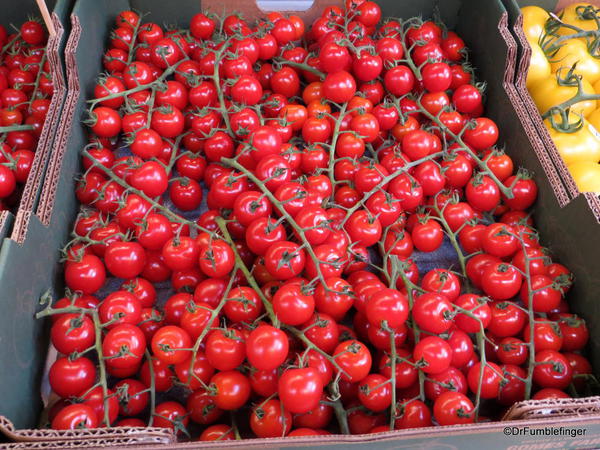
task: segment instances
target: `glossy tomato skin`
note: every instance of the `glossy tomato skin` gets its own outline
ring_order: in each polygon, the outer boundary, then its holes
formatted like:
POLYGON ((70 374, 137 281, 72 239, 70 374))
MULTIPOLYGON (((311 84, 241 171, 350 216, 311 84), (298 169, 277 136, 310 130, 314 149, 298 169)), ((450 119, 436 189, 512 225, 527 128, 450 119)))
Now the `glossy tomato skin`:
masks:
POLYGON ((105 267, 101 260, 96 255, 85 255, 78 261, 73 261, 66 265, 65 272, 65 280, 68 287, 74 291, 78 291, 84 294, 92 294, 101 288, 105 281, 106 277, 106 272, 105 267))
POLYGON ((136 372, 141 362, 146 344, 145 336, 139 327, 128 324, 120 324, 110 330, 104 338, 102 345, 104 356, 112 358, 107 360, 107 367, 118 370, 122 370, 130 375, 136 372), (121 354, 121 348, 127 347, 129 351, 127 354, 121 354))
POLYGON ((436 336, 427 336, 416 344, 413 354, 415 360, 423 372, 432 374, 439 373, 447 369, 450 365, 452 357, 452 351, 448 343, 442 339, 436 336))
POLYGON ((151 344, 154 354, 163 362, 171 364, 176 364, 186 360, 189 356, 189 351, 180 349, 190 349, 192 342, 190 336, 185 330, 179 327, 170 325, 163 327, 155 333, 152 339, 151 344))
POLYGON ((95 338, 95 332, 92 321, 87 315, 71 314, 64 314, 54 322, 51 331, 51 340, 53 345, 60 353, 69 354, 75 351, 81 352, 93 345, 95 338))
POLYGON ((472 423, 474 420, 473 410, 474 408, 472 402, 464 394, 453 392, 447 392, 440 395, 434 404, 433 410, 433 414, 435 418, 440 425, 450 425, 462 423, 472 423))
POLYGON ((118 410, 121 415, 128 416, 134 416, 140 414, 148 404, 149 396, 148 392, 144 393, 143 392, 147 387, 141 382, 134 379, 125 379, 118 382, 115 386, 115 388, 119 388, 127 393, 127 401, 119 405, 118 410))
POLYGON ((310 291, 305 293, 305 288, 298 284, 285 284, 273 295, 273 309, 278 318, 284 323, 290 325, 299 325, 309 320, 313 313, 315 308, 315 301, 314 296, 310 294, 310 291))
POLYGON ((252 366, 260 370, 268 371, 279 367, 284 361, 287 356, 289 348, 288 340, 284 332, 276 328, 269 325, 261 325, 251 332, 247 340, 247 354, 248 360, 252 366))
POLYGON ((309 367, 307 368, 289 369, 282 374, 278 383, 278 391, 281 402, 284 408, 289 412, 301 414, 305 413, 317 407, 323 393, 323 384, 321 376, 316 369, 309 367))
POLYGON ((359 387, 359 392, 358 397, 361 403, 370 410, 377 412, 383 411, 389 407, 391 403, 391 386, 388 382, 388 379, 382 375, 374 374, 370 374, 361 381, 359 387))
MULTIPOLYGON (((198 389, 209 383, 210 379, 215 374, 215 369, 210 363, 206 354, 202 351, 198 351, 193 362, 191 357, 174 365, 174 371, 177 378, 182 384, 193 390, 198 389)), ((171 369, 165 370, 166 364, 160 360, 156 360, 154 365, 159 367, 162 375, 171 376, 171 369)), ((163 383, 166 391, 172 384, 170 378, 163 383)))
POLYGON ((184 427, 188 425, 189 419, 186 410, 181 404, 175 401, 166 401, 156 405, 153 424, 154 423, 155 426, 165 428, 170 428, 178 433, 180 431, 176 431, 176 424, 179 424, 184 427))
POLYGON ((245 344, 244 339, 240 332, 234 329, 228 329, 226 330, 214 330, 208 337, 206 344, 206 354, 208 362, 217 369, 223 371, 235 369, 244 361, 246 354, 245 344))
POLYGON ((251 387, 248 378, 239 372, 235 371, 226 371, 217 373, 211 378, 209 387, 215 403, 218 408, 225 410, 236 410, 243 406, 249 398, 251 393, 251 387))
POLYGON ((217 421, 225 412, 216 406, 213 399, 210 394, 202 389, 198 389, 190 394, 187 400, 186 408, 190 413, 190 418, 192 421, 201 425, 208 425, 217 421))
POLYGON ((253 408, 250 418, 250 426, 255 435, 262 438, 273 437, 283 437, 291 431, 292 415, 285 409, 280 401, 276 399, 270 399, 253 408))
POLYGON ((55 393, 65 398, 75 397, 91 388, 95 380, 96 374, 96 369, 92 361, 85 357, 81 357, 71 360, 66 357, 61 357, 54 362, 50 369, 49 374, 50 385, 55 393))
POLYGON ((482 276, 482 287, 485 293, 495 300, 506 300, 515 296, 521 288, 523 278, 519 271, 512 265, 503 263, 495 263, 487 266, 484 270, 482 276))
POLYGON ((408 317, 408 301, 404 295, 395 289, 385 289, 372 295, 367 302, 366 307, 367 317, 370 323, 376 326, 384 322, 391 328, 396 328, 404 324, 408 317))
POLYGON ((550 350, 543 350, 535 355, 536 366, 533 372, 533 379, 535 383, 544 388, 551 388, 564 389, 571 381, 573 377, 573 370, 566 357, 562 354, 556 351, 550 350))
POLYGON ((353 382, 359 382, 367 376, 371 368, 372 362, 372 358, 367 346, 356 340, 350 340, 341 343, 336 347, 333 353, 336 357, 336 361, 344 371, 341 378, 353 382))
POLYGON ((60 430, 75 430, 81 428, 96 428, 98 425, 97 414, 91 406, 83 404, 71 404, 63 408, 52 421, 51 425, 53 429, 60 430))
POLYGON ((432 424, 431 419, 431 412, 428 406, 420 400, 416 399, 407 402, 403 402, 394 424, 394 429, 418 428, 430 426, 432 424))

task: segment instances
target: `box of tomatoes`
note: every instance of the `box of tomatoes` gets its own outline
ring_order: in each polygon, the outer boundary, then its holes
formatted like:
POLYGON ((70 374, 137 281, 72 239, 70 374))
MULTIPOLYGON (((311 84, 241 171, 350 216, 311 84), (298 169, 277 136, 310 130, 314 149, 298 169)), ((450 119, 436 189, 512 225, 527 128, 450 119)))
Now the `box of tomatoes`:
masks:
MULTIPOLYGON (((63 57, 64 47, 69 30, 68 17, 74 0, 48 1, 49 17, 53 28, 51 34, 46 28, 37 5, 32 1, 26 1, 17 8, 7 7, 0 21, 0 40, 2 44, 0 64, 2 75, 0 86, 2 91, 0 129, 0 140, 2 147, 2 158, 1 219, 4 238, 13 228, 13 221, 18 227, 32 212, 37 204, 45 170, 51 152, 66 91, 66 77, 63 57)), ((12 240, 23 241, 23 236, 12 235, 12 240)))
POLYGON ((592 448, 600 442, 597 387, 591 363, 599 337, 592 321, 595 308, 579 309, 573 297, 582 268, 572 264, 579 245, 559 256, 542 248, 565 238, 552 224, 560 205, 550 180, 559 179, 514 84, 517 46, 510 33, 508 12, 501 1, 377 1, 315 2, 306 12, 265 12, 251 2, 176 2, 107 0, 94 2, 78 0, 73 8, 72 29, 65 53, 69 90, 56 139, 62 144, 51 159, 36 215, 43 219, 23 243, 28 255, 5 261, 1 285, 13 302, 0 329, 7 346, 0 346, 0 360, 20 365, 2 371, 0 425, 11 446, 124 446, 195 448, 202 446, 250 448, 367 445, 377 448, 479 448, 483 438, 491 448, 519 447, 533 443, 550 448, 592 448))

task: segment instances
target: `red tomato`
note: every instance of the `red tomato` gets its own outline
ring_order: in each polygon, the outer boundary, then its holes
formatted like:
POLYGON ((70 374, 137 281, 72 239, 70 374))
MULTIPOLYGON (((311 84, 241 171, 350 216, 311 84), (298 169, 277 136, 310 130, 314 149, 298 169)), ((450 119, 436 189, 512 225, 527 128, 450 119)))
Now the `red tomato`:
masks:
POLYGON ((442 372, 447 369, 450 365, 452 357, 452 350, 446 341, 436 336, 427 336, 418 342, 415 346, 413 353, 414 359, 420 369, 427 374, 433 374, 442 372))
POLYGON ((309 367, 307 368, 289 369, 284 372, 279 379, 278 386, 279 397, 284 408, 289 412, 301 414, 305 413, 317 407, 323 393, 323 386, 322 377, 316 369, 309 367))
POLYGON ((76 430, 82 428, 96 428, 98 425, 97 415, 94 409, 90 405, 76 403, 68 405, 61 409, 52 421, 51 426, 53 429, 60 430, 76 430))
POLYGON ((275 313, 281 322, 294 326, 299 325, 309 320, 313 313, 315 308, 315 300, 312 294, 312 289, 307 286, 294 283, 295 284, 284 284, 274 295, 272 301, 272 306, 275 313))
POLYGON ((340 70, 335 72, 328 74, 322 84, 323 95, 329 100, 338 103, 344 103, 349 101, 354 95, 356 91, 356 83, 351 74, 343 70, 340 70))
POLYGON ((228 371, 218 372, 211 378, 209 387, 211 395, 213 395, 215 405, 219 408, 225 410, 236 410, 242 407, 249 399, 251 392, 251 388, 250 383, 247 377, 239 372, 233 371, 228 371))
POLYGON ((557 351, 549 350, 543 350, 535 355, 535 361, 536 365, 533 371, 533 381, 538 385, 544 388, 551 388, 564 389, 571 383, 573 376, 573 371, 569 362, 565 356, 557 351))
POLYGON ((445 392, 438 397, 434 404, 433 410, 433 414, 437 422, 441 425, 451 425, 474 422, 474 417, 473 413, 474 407, 471 401, 463 394, 456 392, 445 392))
POLYGON ((287 356, 289 348, 288 339, 284 332, 270 325, 261 325, 252 331, 246 341, 247 355, 248 360, 255 368, 266 371, 274 369, 280 366, 284 361, 287 356))
POLYGON ((481 282, 484 292, 494 300, 506 300, 515 296, 521 288, 523 277, 515 267, 509 264, 503 263, 492 263, 485 268, 482 275, 481 282))
POLYGON ((255 435, 261 438, 276 437, 283 437, 291 431, 292 416, 278 399, 269 399, 256 405, 251 412, 250 419, 250 426, 255 435))
POLYGON ((366 306, 367 317, 370 323, 374 326, 379 326, 383 323, 394 329, 402 325, 408 318, 409 308, 407 299, 402 293, 397 290, 388 288, 375 293, 368 299, 366 306))
POLYGON ((376 374, 368 374, 360 383, 358 389, 358 398, 363 405, 372 411, 379 412, 383 411, 390 407, 392 398, 391 391, 392 387, 389 379, 382 375, 376 374))
POLYGON ((49 372, 49 379, 50 385, 54 392, 63 398, 75 397, 91 388, 95 382, 96 374, 96 368, 93 362, 89 359, 85 357, 80 357, 72 360, 68 357, 59 357, 52 365, 49 372))

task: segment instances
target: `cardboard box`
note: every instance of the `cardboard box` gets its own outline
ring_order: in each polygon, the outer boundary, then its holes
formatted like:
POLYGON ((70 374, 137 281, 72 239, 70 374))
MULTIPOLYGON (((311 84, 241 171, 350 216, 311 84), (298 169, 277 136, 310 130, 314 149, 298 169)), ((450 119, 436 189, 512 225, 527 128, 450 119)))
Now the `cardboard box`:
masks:
MULTIPOLYGON (((61 118, 61 127, 57 137, 58 143, 67 142, 52 157, 36 214, 41 224, 31 221, 26 243, 33 242, 55 251, 65 243, 77 211, 74 189, 74 178, 79 169, 79 152, 86 142, 86 130, 78 121, 84 117, 85 99, 89 97, 101 67, 101 55, 115 17, 119 11, 132 8, 151 13, 147 20, 185 25, 200 8, 196 0, 179 1, 166 8, 161 0, 98 0, 94 1, 78 0, 73 9, 72 30, 66 50, 69 90, 61 118)), ((524 119, 527 113, 514 85, 517 46, 508 29, 508 14, 501 1, 449 0, 439 3, 441 17, 449 27, 456 28, 471 50, 472 59, 480 78, 488 82, 486 115, 497 121, 501 130, 500 140, 516 163, 534 171, 540 190, 535 217, 545 243, 552 247, 564 237, 548 224, 547 211, 560 211, 556 191, 566 195, 565 189, 553 186, 548 177, 557 176, 555 167, 546 160, 540 161, 541 140, 524 119)), ((260 439, 208 444, 202 446, 247 448, 282 447, 304 448, 317 445, 326 448, 369 445, 374 448, 461 448, 518 448, 534 441, 530 436, 507 436, 513 427, 559 426, 585 428, 586 435, 566 441, 564 437, 550 436, 542 439, 543 448, 588 448, 600 445, 600 398, 561 401, 525 402, 512 409, 502 422, 409 430, 372 435, 281 439, 260 439)), ((0 383, 0 398, 20 399, 0 406, 0 414, 4 415, 0 428, 9 429, 11 439, 19 438, 21 447, 47 447, 96 446, 102 439, 106 445, 142 444, 144 439, 155 439, 139 448, 155 448, 159 441, 173 448, 198 448, 198 443, 172 443, 174 438, 164 431, 157 437, 151 429, 118 429, 60 432, 49 430, 25 430, 15 433, 8 419, 12 420, 16 428, 34 428, 41 404, 35 394, 39 384, 31 385, 0 383)), ((57 295, 63 292, 59 266, 48 262, 32 264, 36 247, 31 246, 28 257, 16 262, 0 259, 0 268, 12 267, 13 283, 21 288, 13 290, 14 302, 27 311, 16 311, 11 323, 19 321, 9 341, 22 346, 29 359, 20 369, 39 381, 43 368, 43 353, 47 344, 44 323, 33 318, 32 308, 40 294, 48 287, 57 295), (31 279, 37 280, 31 289, 31 279)), ((436 2, 432 0, 379 0, 384 16, 432 16, 436 2)), ((573 257, 580 249, 572 244, 570 254, 557 256, 573 269, 573 257)), ((243 5, 223 0, 218 7, 221 13, 224 6, 233 10, 243 5)), ((9 360, 17 355, 0 353, 0 360, 9 360)), ((594 310, 584 311, 584 317, 595 317, 594 310)), ((0 372, 0 380, 9 375, 0 372)))
POLYGON ((594 319, 600 311, 595 294, 600 291, 600 268, 597 263, 597 255, 600 248, 600 200, 597 195, 590 193, 579 193, 572 178, 542 122, 541 117, 525 85, 531 50, 522 30, 522 19, 519 8, 528 5, 535 5, 551 11, 561 9, 576 1, 572 0, 505 0, 510 20, 510 29, 518 45, 518 62, 515 74, 515 87, 523 104, 527 110, 528 122, 532 125, 543 145, 543 150, 556 168, 559 178, 549 177, 548 181, 555 195, 555 201, 538 202, 535 210, 540 210, 541 216, 536 222, 542 229, 544 235, 561 237, 547 241, 552 254, 571 269, 575 276, 575 282, 568 298, 573 311, 589 319, 587 323, 591 336, 590 342, 591 360, 596 374, 600 369, 600 323, 594 319))
MULTIPOLYGON (((36 305, 30 301, 31 296, 47 288, 52 281, 51 274, 58 260, 57 248, 44 241, 45 228, 35 230, 36 238, 24 245, 27 232, 27 224, 34 215, 48 162, 56 144, 55 140, 66 93, 66 75, 63 55, 67 36, 70 30, 69 17, 74 0, 49 1, 56 35, 49 39, 47 53, 52 71, 55 92, 37 149, 30 176, 26 184, 16 217, 7 212, 0 213, 0 235, 3 239, 0 255, 1 266, 0 275, 1 294, 0 302, 4 311, 0 316, 0 357, 4 364, 0 365, 0 376, 7 384, 6 389, 14 394, 8 395, 3 400, 5 410, 15 412, 14 419, 19 423, 29 423, 38 419, 40 405, 39 394, 40 372, 33 369, 43 361, 46 345, 43 330, 29 319, 35 311, 36 305), (33 409, 22 408, 23 402, 32 402, 33 409)), ((3 9, 2 22, 18 24, 28 20, 28 15, 40 15, 34 0, 23 0, 18 8, 13 5, 3 9)))
MULTIPOLYGON (((55 29, 56 34, 49 37, 47 45, 47 55, 54 86, 54 92, 45 123, 35 152, 35 156, 29 177, 26 183, 17 209, 14 214, 3 210, 0 214, 0 237, 5 237, 12 228, 13 223, 17 228, 25 217, 32 212, 37 205, 46 167, 53 148, 55 136, 59 126, 59 118, 66 95, 66 74, 63 54, 66 40, 70 30, 69 15, 75 0, 52 0, 47 3, 55 29)), ((41 16, 35 0, 24 0, 19 6, 3 7, 3 13, 0 22, 8 28, 9 24, 19 25, 28 20, 29 16, 41 16)), ((20 240, 18 236, 12 235, 13 239, 20 240)))

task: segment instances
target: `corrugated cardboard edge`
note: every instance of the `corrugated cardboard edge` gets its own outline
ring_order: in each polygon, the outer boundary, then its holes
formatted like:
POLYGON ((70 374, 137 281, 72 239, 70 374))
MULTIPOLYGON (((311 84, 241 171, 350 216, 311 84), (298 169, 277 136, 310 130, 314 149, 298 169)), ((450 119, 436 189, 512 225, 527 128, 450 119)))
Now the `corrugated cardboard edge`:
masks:
POLYGON ((25 239, 30 218, 45 174, 45 170, 50 156, 55 145, 55 137, 60 126, 59 120, 66 93, 66 84, 64 78, 60 54, 60 43, 64 34, 64 29, 58 16, 53 12, 52 19, 57 34, 49 38, 47 49, 47 57, 51 69, 54 86, 54 92, 32 165, 31 171, 27 180, 17 212, 13 229, 10 238, 18 243, 22 243, 25 239))
POLYGON ((515 74, 515 86, 525 86, 526 78, 532 51, 530 46, 526 46, 522 45, 523 41, 527 41, 523 29, 523 15, 519 14, 514 24, 513 31, 517 41, 517 44, 521 46, 521 57, 519 61, 517 61, 517 70, 515 74))
POLYGON ((549 179, 555 188, 560 207, 564 207, 571 199, 576 197, 579 193, 575 182, 565 164, 549 134, 533 101, 527 89, 525 84, 527 73, 529 69, 531 53, 531 48, 522 30, 522 15, 521 18, 516 22, 513 30, 522 48, 522 57, 519 63, 519 71, 523 73, 515 78, 515 82, 516 88, 528 113, 529 119, 526 121, 533 124, 535 131, 540 137, 545 150, 558 172, 560 179, 560 184, 564 185, 567 191, 566 199, 560 191, 559 184, 553 179, 549 179))
POLYGON ((153 448, 166 446, 172 443, 171 441, 166 441, 162 438, 156 437, 135 435, 135 436, 112 439, 87 439, 83 441, 76 440, 70 441, 56 441, 34 442, 18 442, 7 444, 2 444, 2 449, 32 449, 30 450, 41 449, 98 448, 110 447, 112 449, 143 445, 149 445, 153 448))
MULTIPOLYGON (((561 207, 565 206, 570 200, 569 192, 565 187, 563 183, 564 178, 562 169, 556 164, 556 156, 559 159, 564 170, 568 172, 554 145, 554 154, 542 135, 541 137, 538 128, 534 123, 536 119, 540 122, 541 126, 545 129, 538 112, 534 104, 525 87, 524 80, 524 76, 514 76, 514 83, 507 83, 506 90, 513 104, 526 131, 533 148, 538 158, 551 185, 558 202, 561 207), (526 95, 522 94, 524 89, 526 95)), ((526 55, 532 53, 529 45, 526 51, 523 52, 523 57, 518 66, 517 65, 513 66, 513 73, 515 73, 514 67, 518 67, 518 73, 523 69, 523 61, 526 55)), ((517 43, 510 32, 507 27, 505 31, 500 30, 506 38, 516 47, 517 43)), ((515 27, 519 27, 522 20, 517 20, 515 27)), ((547 140, 551 140, 546 130, 547 140)), ((527 59, 527 68, 529 63, 527 59)))
POLYGON ((8 438, 16 443, 22 443, 37 444, 39 448, 47 448, 47 444, 54 442, 54 444, 71 442, 77 445, 73 446, 91 446, 90 441, 95 441, 99 443, 110 441, 111 443, 116 440, 126 440, 130 443, 151 442, 166 444, 176 442, 176 437, 169 429, 153 427, 151 428, 133 428, 125 427, 67 430, 39 429, 33 429, 15 430, 11 421, 0 415, 0 432, 8 438))
POLYGON ((597 194, 593 193, 586 193, 582 194, 584 195, 593 214, 597 221, 600 223, 600 198, 597 194))
POLYGON ((504 75, 503 79, 505 87, 511 85, 514 81, 517 50, 517 46, 508 29, 508 15, 505 11, 502 16, 498 25, 499 32, 507 44, 507 57, 504 75))
POLYGON ((55 150, 52 155, 47 168, 44 186, 43 186, 38 207, 37 214, 43 224, 48 225, 50 221, 55 200, 56 191, 61 173, 62 160, 67 148, 66 144, 70 135, 74 120, 76 105, 80 95, 79 81, 75 59, 75 52, 79 43, 82 29, 78 19, 76 15, 71 15, 72 26, 70 35, 65 48, 65 55, 68 89, 67 95, 60 119, 60 124, 55 143, 55 150))
POLYGON ((554 419, 555 417, 576 416, 583 416, 600 415, 600 396, 595 397, 581 398, 567 398, 525 401, 514 404, 505 414, 502 420, 527 420, 539 418, 547 418, 551 415, 554 419))
POLYGON ((11 214, 8 210, 2 210, 4 211, 0 211, 0 231, 5 230, 7 225, 8 225, 11 214))

